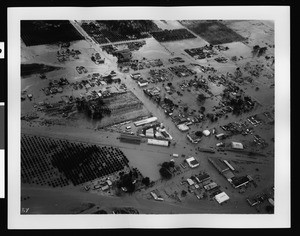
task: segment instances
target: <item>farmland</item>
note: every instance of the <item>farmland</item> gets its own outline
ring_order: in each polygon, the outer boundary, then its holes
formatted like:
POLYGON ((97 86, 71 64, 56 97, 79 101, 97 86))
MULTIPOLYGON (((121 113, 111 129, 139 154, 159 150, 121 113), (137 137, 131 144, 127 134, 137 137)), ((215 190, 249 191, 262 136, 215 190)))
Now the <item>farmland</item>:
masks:
POLYGON ((172 30, 165 30, 151 33, 154 38, 158 41, 161 42, 165 42, 181 40, 193 38, 196 38, 196 36, 195 36, 187 30, 185 29, 176 29, 172 30))
POLYGON ((45 44, 53 44, 61 42, 67 42, 84 39, 82 36, 67 20, 63 21, 54 20, 52 21, 37 21, 21 20, 21 37, 24 42, 27 46, 31 46, 45 44))
POLYGON ((243 37, 232 30, 220 22, 218 21, 180 21, 181 23, 196 34, 200 36, 208 42, 213 45, 229 43, 239 41, 243 41, 244 39, 243 37))
POLYGON ((63 187, 72 184, 75 186, 95 179, 107 175, 107 176, 123 169, 128 165, 128 160, 124 154, 119 149, 111 147, 101 147, 94 145, 89 145, 82 143, 76 143, 65 140, 48 138, 37 136, 22 135, 22 154, 21 158, 22 174, 22 180, 25 183, 31 183, 41 185, 47 185, 53 187, 63 187))
POLYGON ((151 21, 145 20, 136 21, 108 20, 106 21, 84 22, 81 23, 82 28, 92 37, 100 44, 112 42, 124 41, 129 40, 146 38, 150 36, 147 32, 160 29, 151 21))

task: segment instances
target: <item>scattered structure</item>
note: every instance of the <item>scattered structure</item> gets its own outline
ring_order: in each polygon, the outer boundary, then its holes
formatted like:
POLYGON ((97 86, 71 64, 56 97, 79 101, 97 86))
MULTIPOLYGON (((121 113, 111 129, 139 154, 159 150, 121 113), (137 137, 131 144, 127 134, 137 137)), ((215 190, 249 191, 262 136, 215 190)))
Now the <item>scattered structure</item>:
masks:
POLYGON ((214 183, 216 182, 212 182, 204 186, 204 189, 208 191, 218 187, 218 184, 214 183))
POLYGON ((184 132, 189 130, 189 126, 188 126, 184 123, 177 125, 177 127, 180 131, 184 132))
POLYGON ((210 135, 210 131, 209 130, 205 130, 202 132, 204 136, 209 136, 210 135))
POLYGON ((230 199, 228 195, 224 192, 222 192, 216 195, 215 194, 215 199, 219 204, 223 204, 221 203, 228 201, 230 199))
POLYGON ((152 139, 148 139, 148 144, 160 146, 163 146, 168 147, 170 145, 169 141, 163 140, 152 139))
POLYGON ((140 126, 151 123, 157 121, 157 117, 151 117, 143 120, 141 120, 134 122, 134 125, 138 127, 139 126, 140 126))
POLYGON ((194 157, 190 157, 185 160, 191 168, 195 168, 199 166, 200 164, 194 157))
POLYGON ((243 176, 241 177, 234 177, 230 179, 229 180, 229 181, 232 185, 234 188, 239 188, 249 183, 251 179, 252 178, 250 178, 247 176, 243 176))
POLYGON ((243 150, 244 148, 243 144, 239 142, 231 142, 231 147, 234 149, 243 150))

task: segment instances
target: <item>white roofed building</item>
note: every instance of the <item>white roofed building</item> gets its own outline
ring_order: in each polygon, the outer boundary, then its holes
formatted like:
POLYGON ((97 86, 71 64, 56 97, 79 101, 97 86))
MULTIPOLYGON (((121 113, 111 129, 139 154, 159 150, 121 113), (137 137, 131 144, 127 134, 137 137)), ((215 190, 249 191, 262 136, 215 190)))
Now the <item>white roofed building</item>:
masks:
POLYGON ((231 146, 233 149, 237 149, 241 150, 244 149, 243 144, 239 142, 233 142, 232 141, 231 146))
POLYGON ((216 197, 214 197, 219 204, 223 204, 221 203, 228 201, 230 199, 228 195, 224 192, 222 192, 216 195, 214 196, 216 197))
POLYGON ((209 136, 210 135, 210 131, 209 130, 205 130, 202 132, 204 136, 209 136))
POLYGON ((199 166, 200 164, 194 157, 190 157, 186 159, 186 161, 191 168, 195 168, 199 166))

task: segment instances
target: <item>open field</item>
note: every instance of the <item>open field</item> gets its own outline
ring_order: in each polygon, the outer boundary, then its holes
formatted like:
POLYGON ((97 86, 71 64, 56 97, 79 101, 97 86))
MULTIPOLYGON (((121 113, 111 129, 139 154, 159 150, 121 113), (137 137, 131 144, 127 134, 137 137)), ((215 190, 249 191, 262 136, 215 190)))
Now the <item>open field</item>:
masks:
MULTIPOLYGON (((186 214, 190 213, 267 214, 268 199, 259 197, 274 186, 274 33, 272 25, 259 21, 171 21, 119 22, 132 29, 136 28, 135 33, 127 36, 116 36, 121 32, 110 30, 113 24, 94 21, 70 21, 73 26, 82 34, 85 40, 71 42, 69 46, 53 45, 26 46, 22 43, 22 63, 27 64, 41 63, 62 69, 44 72, 45 78, 40 78, 38 70, 21 80, 22 97, 21 114, 22 135, 41 137, 45 140, 64 140, 52 152, 49 144, 44 147, 48 154, 35 152, 33 159, 43 160, 41 168, 46 168, 47 180, 55 179, 61 171, 64 176, 65 168, 55 172, 48 171, 53 164, 51 154, 62 160, 85 160, 73 162, 76 172, 71 182, 79 181, 77 185, 69 184, 59 188, 22 181, 22 206, 29 207, 31 214, 42 213, 92 214, 97 212, 141 214, 186 214), (114 171, 106 177, 99 175, 87 178, 86 172, 98 172, 97 168, 107 162, 112 157, 96 158, 89 151, 91 147, 101 150, 106 147, 122 152, 128 161, 127 171, 135 174, 124 179, 114 171), (236 181, 246 178, 250 181, 237 188, 210 162, 208 158, 216 158, 229 163, 233 169, 225 176, 236 181), (178 33, 169 42, 159 30, 159 38, 155 37, 158 28, 178 33), (221 192, 227 193, 229 200, 221 204, 216 201, 215 195, 221 192), (211 176, 208 181, 199 183, 196 178, 204 172, 211 176), (193 156, 200 165, 194 168, 185 160, 193 156), (252 206, 247 202, 248 198, 261 199, 258 205, 252 206), (169 179, 162 175, 161 168, 168 166, 169 179), (84 29, 91 22, 95 32, 84 29), (151 192, 164 199, 156 201, 151 192), (103 30, 109 33, 94 37, 103 30), (234 143, 238 143, 242 149, 235 149, 234 143), (108 176, 113 183, 107 187, 108 176), (77 145, 81 146, 78 159, 77 145), (101 116, 90 115, 100 111, 101 116), (135 123, 142 120, 146 122, 141 125, 135 123), (95 62, 96 54, 101 63, 95 62), (194 37, 186 38, 186 32, 194 37), (139 142, 130 141, 131 137, 139 142), (129 194, 128 189, 134 189, 129 194)), ((35 176, 36 166, 30 163, 27 172, 35 176)), ((22 151, 28 148, 22 141, 22 151)))

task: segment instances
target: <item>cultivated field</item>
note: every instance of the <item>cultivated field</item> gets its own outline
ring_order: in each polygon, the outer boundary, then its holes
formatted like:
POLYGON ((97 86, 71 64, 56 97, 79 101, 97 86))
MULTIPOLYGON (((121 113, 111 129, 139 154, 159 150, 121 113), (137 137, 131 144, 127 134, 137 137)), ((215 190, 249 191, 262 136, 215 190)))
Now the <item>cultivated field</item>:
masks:
POLYGON ((46 185, 53 187, 63 187, 72 184, 75 186, 119 171, 123 170, 125 166, 128 166, 128 160, 120 149, 111 147, 101 147, 94 145, 90 145, 83 143, 70 142, 66 140, 46 138, 39 136, 33 136, 23 135, 22 137, 21 160, 22 182, 27 183, 41 185, 41 186, 46 185))
POLYGON ((151 34, 157 41, 162 42, 174 41, 187 39, 196 38, 196 36, 195 36, 187 30, 185 29, 176 29, 172 30, 166 30, 155 32, 151 32, 151 34))
POLYGON ((211 44, 215 45, 220 44, 229 43, 238 41, 242 41, 245 39, 240 35, 238 34, 234 31, 227 27, 223 24, 217 21, 180 21, 181 23, 196 34, 203 38, 204 39, 211 44))
POLYGON ((83 39, 82 35, 66 20, 64 21, 54 20, 50 21, 26 20, 21 20, 21 37, 24 42, 27 46, 39 45, 44 44, 53 44, 61 42, 68 42, 83 39))

